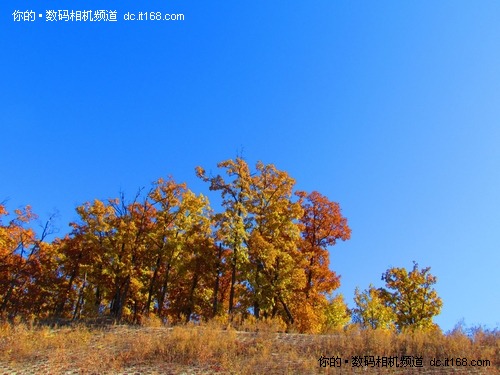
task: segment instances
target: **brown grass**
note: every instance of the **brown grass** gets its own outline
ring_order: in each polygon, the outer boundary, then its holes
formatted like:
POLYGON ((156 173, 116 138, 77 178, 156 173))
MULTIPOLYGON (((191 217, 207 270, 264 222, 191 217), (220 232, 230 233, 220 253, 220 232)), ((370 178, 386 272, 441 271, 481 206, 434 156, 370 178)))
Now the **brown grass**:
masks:
POLYGON ((134 367, 134 373, 204 374, 209 373, 246 374, 279 374, 348 373, 368 371, 372 373, 413 373, 409 368, 397 371, 385 368, 352 368, 350 363, 340 368, 320 368, 318 360, 321 356, 329 357, 336 356, 350 360, 352 356, 422 356, 424 368, 412 369, 416 373, 454 373, 498 373, 500 356, 500 335, 498 331, 490 332, 477 330, 471 338, 459 330, 446 335, 439 332, 411 332, 398 334, 387 331, 361 330, 354 326, 328 335, 314 335, 274 333, 281 328, 279 322, 269 322, 241 323, 236 329, 224 322, 166 327, 153 319, 138 327, 116 325, 90 328, 84 325, 53 327, 5 323, 0 325, 0 373, 9 375, 7 368, 21 370, 29 366, 43 363, 46 373, 57 374, 72 370, 79 374, 120 373, 134 367), (430 367, 431 358, 446 358, 489 359, 490 367, 452 367, 439 369, 430 367))

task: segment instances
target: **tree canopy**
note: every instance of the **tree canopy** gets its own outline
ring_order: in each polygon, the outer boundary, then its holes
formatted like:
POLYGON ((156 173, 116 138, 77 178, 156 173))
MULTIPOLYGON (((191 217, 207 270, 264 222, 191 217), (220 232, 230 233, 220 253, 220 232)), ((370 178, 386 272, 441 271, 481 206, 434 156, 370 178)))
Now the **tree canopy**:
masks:
POLYGON ((253 315, 255 319, 279 319, 302 332, 320 332, 346 325, 352 319, 366 328, 432 327, 432 317, 439 313, 442 303, 432 287, 436 281, 427 268, 419 270, 416 262, 411 273, 402 268, 391 268, 382 275, 388 289, 371 287, 362 293, 356 290, 354 310, 349 310, 342 295, 332 295, 340 285, 340 277, 330 267, 331 246, 350 238, 351 231, 339 205, 317 191, 307 192, 295 190, 295 179, 271 164, 257 163, 253 170, 242 157, 218 163, 219 174, 209 174, 201 167, 196 167, 196 175, 222 197, 220 208, 213 209, 206 195, 193 193, 184 183, 177 183, 173 178, 159 179, 130 199, 123 194, 106 200, 95 199, 75 207, 79 219, 70 224, 71 232, 47 242, 50 222, 38 233, 33 227, 36 217, 29 206, 8 213, 5 206, 0 203, 0 318, 24 317, 78 319, 106 316, 135 323, 153 314, 164 321, 175 322, 226 317, 231 319, 253 315))

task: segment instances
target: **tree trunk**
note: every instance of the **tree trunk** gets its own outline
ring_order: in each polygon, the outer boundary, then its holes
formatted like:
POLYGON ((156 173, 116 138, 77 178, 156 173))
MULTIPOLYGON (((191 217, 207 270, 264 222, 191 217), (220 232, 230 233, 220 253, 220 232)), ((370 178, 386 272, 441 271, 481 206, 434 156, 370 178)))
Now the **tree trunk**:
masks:
POLYGON ((221 265, 222 251, 222 246, 223 245, 219 244, 218 249, 218 260, 216 270, 216 277, 214 289, 213 310, 213 316, 214 318, 217 314, 218 310, 218 296, 220 279, 221 271, 222 263, 221 265))
POLYGON ((164 305, 168 288, 169 280, 169 276, 171 268, 171 264, 170 261, 167 265, 165 276, 161 290, 161 291, 158 302, 158 316, 163 319, 163 313, 164 305))
POLYGON ((234 300, 235 288, 236 280, 236 276, 237 266, 236 268, 237 260, 237 246, 235 246, 233 251, 232 264, 232 268, 231 285, 230 289, 229 306, 228 312, 230 316, 230 319, 232 319, 234 300))
POLYGON ((284 308, 288 318, 291 324, 295 323, 294 322, 294 320, 293 316, 288 308, 288 307, 281 296, 280 295, 279 299, 282 304, 284 308))
POLYGON ((146 305, 144 309, 144 311, 148 316, 149 314, 150 308, 152 300, 154 290, 154 286, 158 275, 158 271, 161 263, 162 257, 159 253, 153 275, 151 279, 149 288, 148 293, 148 297, 146 305))

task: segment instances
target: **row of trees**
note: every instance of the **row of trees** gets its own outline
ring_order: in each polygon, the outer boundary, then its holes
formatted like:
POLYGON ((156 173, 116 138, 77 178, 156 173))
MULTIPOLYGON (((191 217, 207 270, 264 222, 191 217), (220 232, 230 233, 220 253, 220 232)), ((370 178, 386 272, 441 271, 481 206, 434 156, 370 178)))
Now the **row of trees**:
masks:
MULTIPOLYGON (((72 231, 63 238, 47 241, 48 224, 38 237, 31 225, 36 217, 29 207, 15 211, 14 217, 3 225, 1 219, 9 217, 4 206, 0 205, 0 313, 3 317, 69 318, 73 319, 102 316, 136 322, 151 314, 172 322, 183 320, 206 319, 222 315, 231 317, 253 315, 257 318, 279 318, 303 331, 315 332, 350 321, 350 313, 341 296, 332 297, 332 292, 340 286, 339 276, 329 268, 329 254, 327 249, 339 240, 349 240, 351 231, 340 211, 339 205, 317 192, 307 193, 294 190, 295 181, 285 172, 259 162, 253 172, 242 158, 218 163, 224 174, 208 175, 200 166, 196 170, 197 176, 208 184, 211 190, 220 192, 222 209, 217 213, 212 210, 206 197, 192 192, 186 186, 171 179, 156 181, 147 193, 142 191, 128 202, 122 194, 119 198, 85 203, 76 209, 80 219, 71 225, 72 231)), ((357 309, 352 311, 355 320, 366 326, 381 327, 429 324, 440 307, 440 301, 430 287, 435 281, 426 268, 420 272, 416 266, 409 275, 404 269, 389 270, 385 273, 387 286, 397 292, 371 288, 363 293, 356 292, 357 309), (416 288, 414 296, 399 285, 406 276, 416 288), (422 295, 420 279, 414 277, 417 273, 425 278, 427 285, 422 295)))

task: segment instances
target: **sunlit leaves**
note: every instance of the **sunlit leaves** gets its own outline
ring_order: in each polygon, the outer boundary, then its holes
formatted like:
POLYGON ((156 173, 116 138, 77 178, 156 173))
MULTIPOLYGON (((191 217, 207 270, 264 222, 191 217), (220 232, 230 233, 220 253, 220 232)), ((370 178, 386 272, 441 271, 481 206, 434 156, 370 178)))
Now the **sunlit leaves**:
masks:
MULTIPOLYGON (((294 294, 294 300, 300 301, 293 309, 297 317, 297 324, 301 330, 314 332, 325 328, 328 313, 332 317, 332 303, 326 299, 329 294, 340 286, 340 278, 329 266, 329 247, 335 244, 338 239, 345 240, 350 239, 350 229, 347 224, 347 220, 341 215, 339 205, 315 191, 309 194, 303 192, 297 192, 302 213, 297 224, 300 231, 300 238, 296 241, 298 252, 295 257, 296 261, 296 269, 301 270, 303 282, 295 283, 294 294), (302 310, 309 311, 304 314, 302 310), (330 306, 330 311, 325 307, 330 306)), ((337 306, 337 299, 333 306, 337 306)), ((330 326, 334 323, 330 322, 330 326)))
POLYGON ((43 240, 49 229, 48 223, 44 228, 40 236, 36 235, 34 230, 30 226, 37 218, 29 206, 14 210, 14 215, 4 224, 4 220, 10 217, 4 205, 0 205, 0 316, 4 315, 11 317, 17 314, 27 314, 37 302, 35 298, 37 297, 32 288, 41 277, 40 251, 43 240))
MULTIPOLYGON (((258 318, 279 319, 304 331, 316 332, 345 320, 343 301, 326 299, 328 294, 339 286, 339 277, 329 269, 329 247, 350 237, 350 230, 338 204, 317 193, 295 193, 295 180, 287 173, 270 164, 258 162, 252 169, 242 157, 218 163, 221 174, 208 175, 202 167, 196 167, 196 175, 209 184, 209 190, 219 192, 221 197, 221 208, 213 213, 206 196, 193 193, 186 185, 169 178, 155 181, 148 192, 142 190, 130 201, 122 194, 117 198, 92 200, 75 208, 80 219, 70 224, 72 231, 63 238, 42 244, 29 225, 34 217, 29 208, 17 211, 15 218, 5 225, 0 225, 0 257, 4 258, 0 277, 2 292, 13 308, 20 306, 20 298, 14 292, 25 291, 32 294, 31 301, 43 300, 35 314, 77 319, 83 317, 109 316, 135 322, 150 314, 173 321, 207 318, 226 313, 233 318, 237 314, 244 316, 251 312, 258 318)), ((8 214, 0 205, 0 216, 8 214)))
POLYGON ((356 306, 353 310, 353 322, 360 324, 363 328, 382 329, 390 329, 394 328, 396 318, 396 314, 390 306, 388 306, 381 291, 370 284, 368 290, 361 292, 356 287, 354 299, 356 306))
POLYGON ((324 313, 325 315, 323 325, 325 331, 338 328, 343 328, 349 323, 351 319, 351 315, 349 310, 345 302, 342 293, 329 300, 324 309, 324 313))
POLYGON ((415 261, 413 269, 409 272, 404 268, 392 268, 388 270, 382 275, 382 279, 386 282, 387 289, 381 289, 381 296, 388 306, 392 308, 396 316, 396 325, 400 330, 406 327, 415 328, 428 328, 433 326, 432 318, 440 313, 442 305, 442 300, 438 296, 432 286, 437 282, 437 278, 430 273, 430 266, 419 270, 418 265, 415 261))

